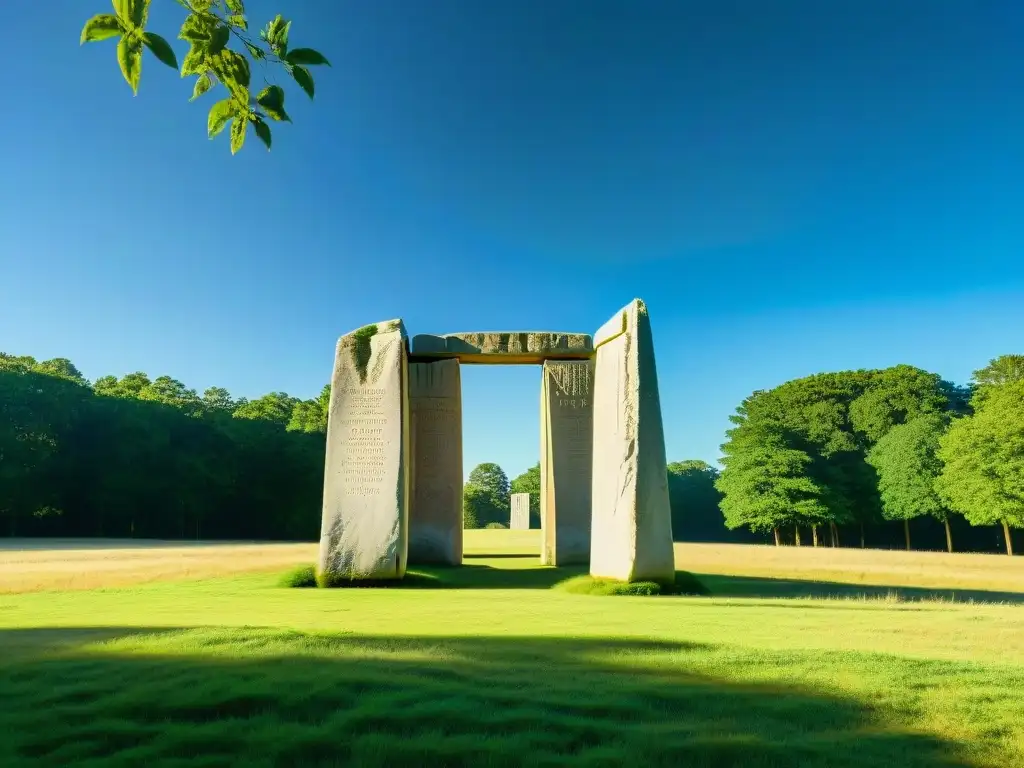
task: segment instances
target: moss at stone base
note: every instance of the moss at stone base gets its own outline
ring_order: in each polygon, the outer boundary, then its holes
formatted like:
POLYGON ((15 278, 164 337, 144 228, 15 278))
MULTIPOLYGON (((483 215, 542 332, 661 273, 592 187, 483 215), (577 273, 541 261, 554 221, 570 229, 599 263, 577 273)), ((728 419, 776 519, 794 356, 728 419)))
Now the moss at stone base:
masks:
POLYGON ((403 578, 386 579, 376 578, 354 578, 346 574, 315 573, 315 585, 322 588, 383 588, 406 588, 427 587, 436 588, 444 586, 435 575, 420 572, 407 571, 403 578))
POLYGON ((584 574, 557 584, 554 588, 571 594, 581 594, 607 596, 616 595, 648 596, 665 595, 696 595, 701 596, 710 594, 706 587, 692 574, 677 570, 674 583, 666 585, 651 581, 625 582, 609 579, 603 579, 584 574))

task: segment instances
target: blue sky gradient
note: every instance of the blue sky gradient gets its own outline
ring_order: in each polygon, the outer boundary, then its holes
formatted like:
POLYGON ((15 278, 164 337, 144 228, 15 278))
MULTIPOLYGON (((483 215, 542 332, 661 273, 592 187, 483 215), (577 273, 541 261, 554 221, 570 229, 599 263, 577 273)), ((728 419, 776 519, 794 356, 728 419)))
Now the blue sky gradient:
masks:
MULTIPOLYGON (((256 141, 232 159, 226 139, 205 140, 206 113, 215 96, 190 104, 191 85, 146 53, 140 94, 133 98, 117 68, 113 42, 77 46, 84 19, 109 9, 108 0, 57 0, 6 7, 11 67, 3 125, 4 169, 0 177, 0 350, 73 359, 89 378, 138 370, 173 376, 198 389, 217 384, 249 398, 274 389, 309 398, 328 380, 336 337, 367 322, 402 317, 412 333, 530 329, 592 332, 635 295, 646 300, 653 318, 669 458, 717 459, 730 413, 750 391, 818 371, 912 363, 961 382, 994 355, 1024 351, 1024 7, 1013 0, 717 1, 520 0, 516 2, 247 0, 256 27, 278 11, 293 19, 292 43, 321 49, 335 66, 318 69, 316 103, 291 86, 286 103, 295 125, 275 126, 275 148, 268 155, 256 141)), ((481 461, 498 461, 513 476, 538 458, 538 368, 465 367, 465 471, 481 461)), ((153 0, 152 29, 173 40, 182 14, 172 0, 153 0)))

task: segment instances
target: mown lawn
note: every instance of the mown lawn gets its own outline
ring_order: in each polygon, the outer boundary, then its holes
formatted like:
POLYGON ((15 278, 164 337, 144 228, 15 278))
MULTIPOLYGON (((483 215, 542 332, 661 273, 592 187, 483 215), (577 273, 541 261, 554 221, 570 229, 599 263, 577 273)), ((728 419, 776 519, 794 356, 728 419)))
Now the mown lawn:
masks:
POLYGON ((863 568, 825 585, 808 580, 703 575, 712 597, 600 597, 565 593, 556 585, 579 571, 547 569, 507 549, 498 557, 471 556, 462 569, 432 571, 436 587, 327 590, 279 588, 274 572, 94 590, 0 594, 0 765, 494 766, 1024 766, 1024 603, 1007 603, 1024 595, 972 589, 973 603, 932 601, 934 590, 893 592, 853 585, 863 568))

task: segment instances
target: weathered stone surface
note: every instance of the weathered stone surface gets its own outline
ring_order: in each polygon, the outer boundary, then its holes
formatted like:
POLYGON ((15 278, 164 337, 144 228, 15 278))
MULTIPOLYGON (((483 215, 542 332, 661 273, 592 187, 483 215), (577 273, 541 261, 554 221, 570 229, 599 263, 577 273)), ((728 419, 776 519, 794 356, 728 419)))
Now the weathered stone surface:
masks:
POLYGON ((593 361, 547 361, 543 365, 541 403, 541 479, 542 563, 557 566, 589 562, 590 557, 591 533, 591 478, 593 458, 593 361))
POLYGON ((516 493, 511 495, 511 503, 510 530, 528 530, 530 527, 530 495, 527 493, 516 493))
POLYGON ((550 359, 590 359, 593 355, 593 339, 587 334, 540 332, 482 332, 478 333, 458 333, 439 336, 433 335, 418 335, 413 337, 411 351, 413 357, 419 359, 455 358, 464 363, 509 364, 538 364, 550 359))
POLYGON ((593 506, 590 573, 594 576, 629 581, 652 580, 666 583, 674 579, 674 561, 663 428, 652 335, 648 313, 642 301, 635 300, 618 313, 595 334, 594 449, 592 488, 593 506))
POLYGON ((463 555, 462 485, 463 479, 462 446, 462 413, 460 369, 458 360, 441 360, 433 363, 410 363, 409 368, 409 393, 411 420, 412 489, 409 523, 409 563, 414 564, 461 564, 463 555))
POLYGON ((406 571, 408 542, 409 448, 406 332, 400 319, 364 327, 341 338, 337 344, 329 412, 322 521, 318 572, 329 579, 362 579, 401 578, 406 571))

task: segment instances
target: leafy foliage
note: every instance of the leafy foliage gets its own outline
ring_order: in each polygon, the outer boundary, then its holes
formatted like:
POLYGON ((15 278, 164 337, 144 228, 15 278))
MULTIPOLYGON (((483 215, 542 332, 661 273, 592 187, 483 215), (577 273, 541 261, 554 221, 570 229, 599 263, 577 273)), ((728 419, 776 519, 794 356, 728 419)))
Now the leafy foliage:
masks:
POLYGON ((465 485, 463 495, 464 528, 488 527, 489 523, 508 523, 510 514, 510 486, 507 476, 498 464, 490 463, 482 463, 472 470, 465 485))
POLYGON ((313 410, 315 401, 299 401, 281 392, 250 401, 236 400, 223 388, 208 388, 202 396, 170 376, 151 378, 144 373, 101 377, 91 386, 70 361, 60 358, 43 362, 0 353, 0 514, 8 534, 181 538, 315 538, 319 528, 325 425, 312 420, 289 432, 297 409, 313 410))
MULTIPOLYGON (((271 130, 266 120, 291 121, 284 109, 285 92, 281 86, 268 83, 255 98, 251 94, 252 67, 250 59, 263 65, 278 66, 312 99, 316 90, 310 67, 330 64, 325 56, 311 47, 289 48, 291 22, 278 14, 263 27, 257 40, 248 35, 249 24, 243 0, 175 0, 187 12, 177 37, 190 45, 180 67, 181 77, 196 76, 190 101, 198 99, 218 84, 225 86, 228 96, 212 106, 208 119, 208 135, 213 139, 231 122, 230 145, 232 155, 242 149, 250 122, 268 151, 272 145, 271 130), (234 40, 238 49, 230 47, 234 40)), ((151 0, 113 0, 114 14, 99 14, 86 21, 80 36, 80 44, 117 38, 117 60, 123 76, 135 95, 141 81, 143 47, 147 48, 159 62, 179 70, 177 55, 165 38, 147 29, 151 0)))
POLYGON ((701 460, 688 460, 679 462, 671 462, 667 466, 673 537, 677 540, 692 541, 706 539, 714 540, 716 529, 721 528, 722 516, 721 507, 722 495, 715 485, 719 475, 718 470, 701 460))
POLYGON ((939 443, 938 456, 945 466, 937 480, 937 488, 940 495, 951 507, 960 512, 974 525, 1002 524, 1006 532, 1008 552, 1012 547, 1009 528, 1024 527, 1024 379, 1006 378, 1002 384, 983 384, 973 415, 955 420, 939 443))

